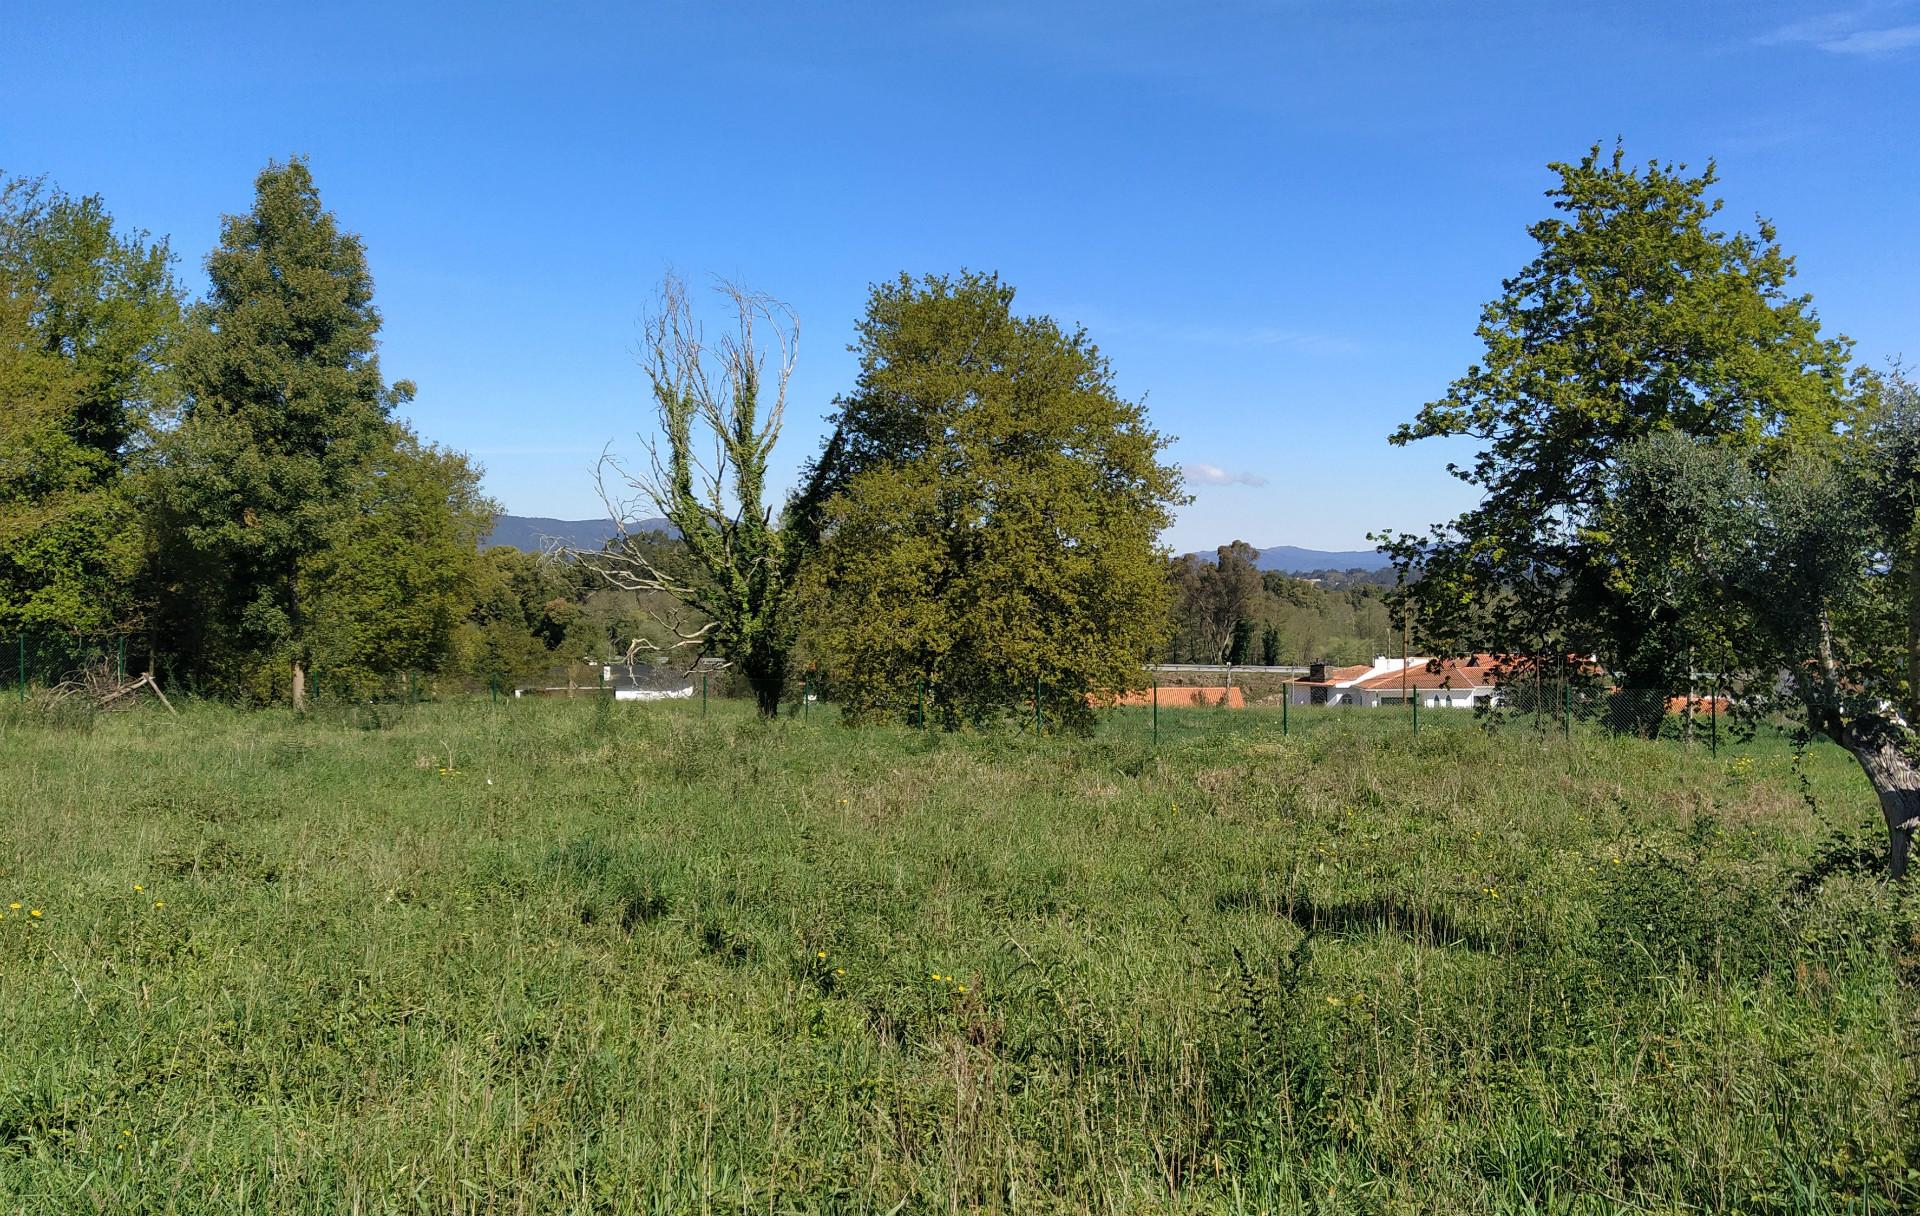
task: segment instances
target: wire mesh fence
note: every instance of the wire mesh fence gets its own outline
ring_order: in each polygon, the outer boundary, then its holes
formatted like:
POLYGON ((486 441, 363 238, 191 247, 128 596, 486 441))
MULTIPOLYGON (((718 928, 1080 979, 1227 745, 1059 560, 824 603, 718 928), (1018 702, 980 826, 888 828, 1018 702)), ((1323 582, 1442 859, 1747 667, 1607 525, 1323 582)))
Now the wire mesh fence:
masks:
MULTIPOLYGON (((1144 695, 1150 711, 1149 726, 1245 707, 1247 718, 1275 721, 1283 735, 1365 725, 1389 735, 1415 736, 1434 730, 1469 729, 1515 738, 1561 738, 1595 736, 1675 741, 1717 750, 1720 746, 1749 741, 1761 726, 1723 689, 1680 691, 1621 688, 1594 682, 1518 681, 1510 685, 1472 690, 1433 688, 1330 690, 1304 682, 1289 681, 1255 690, 1224 685, 1156 684, 1144 695)), ((1115 712, 1140 716, 1138 709, 1115 712)))
MULTIPOLYGON (((1670 741, 1716 750, 1754 737, 1756 725, 1715 680, 1685 691, 1618 688, 1596 679, 1525 679, 1470 690, 1421 687, 1332 690, 1287 671, 1229 672, 1216 683, 1195 672, 1168 681, 1156 670, 1131 694, 1085 694, 1099 729, 1153 739, 1203 731, 1210 735, 1276 727, 1283 736, 1363 723, 1388 735, 1467 728, 1523 739, 1600 735, 1670 741)), ((704 717, 743 691, 730 672, 710 663, 686 672, 612 660, 577 660, 531 676, 403 672, 355 678, 319 670, 309 673, 309 696, 317 705, 483 698, 497 704, 529 697, 656 702, 704 717)), ((166 680, 169 665, 137 634, 99 638, 23 634, 0 639, 0 697, 27 701, 39 690, 124 684, 150 671, 166 680)), ((837 720, 831 674, 810 668, 795 673, 781 714, 806 724, 837 720)), ((1035 681, 1033 694, 1007 714, 1023 733, 1050 734, 1067 725, 1052 701, 1059 691, 1035 681)), ((897 720, 906 726, 932 729, 941 725, 923 681, 909 688, 897 720)))
POLYGON ((21 635, 0 639, 0 691, 23 701, 36 689, 51 689, 82 682, 126 681, 153 669, 152 657, 143 639, 137 636, 86 637, 54 634, 46 635, 21 635))

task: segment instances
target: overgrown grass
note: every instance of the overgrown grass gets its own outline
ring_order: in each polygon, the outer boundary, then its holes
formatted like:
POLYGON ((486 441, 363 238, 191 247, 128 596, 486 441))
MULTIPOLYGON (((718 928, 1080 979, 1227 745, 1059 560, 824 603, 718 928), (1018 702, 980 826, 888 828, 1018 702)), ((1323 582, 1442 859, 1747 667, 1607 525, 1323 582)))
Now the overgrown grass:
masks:
POLYGON ((305 720, 204 707, 54 725, 0 717, 0 1206, 8 1211, 334 1212, 925 1211, 1144 1212, 1892 1212, 1920 1208, 1915 1162, 1916 898, 1877 880, 1871 798, 1843 754, 1758 746, 1713 757, 1669 743, 1486 737, 1463 718, 1424 723, 1418 739, 1382 717, 1295 715, 1194 711, 1127 714, 1085 741, 843 730, 823 718, 760 725, 739 708, 550 703, 432 705, 305 720))

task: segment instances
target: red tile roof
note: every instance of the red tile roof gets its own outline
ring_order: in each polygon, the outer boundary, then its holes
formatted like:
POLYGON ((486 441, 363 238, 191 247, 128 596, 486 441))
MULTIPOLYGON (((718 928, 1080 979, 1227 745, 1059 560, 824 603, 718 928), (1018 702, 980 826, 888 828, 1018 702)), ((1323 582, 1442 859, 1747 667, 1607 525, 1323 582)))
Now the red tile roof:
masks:
POLYGON ((1419 690, 1466 689, 1493 686, 1495 666, 1489 660, 1492 656, 1473 656, 1469 659, 1454 659, 1414 663, 1408 671, 1392 671, 1358 681, 1353 687, 1379 691, 1406 687, 1419 690))

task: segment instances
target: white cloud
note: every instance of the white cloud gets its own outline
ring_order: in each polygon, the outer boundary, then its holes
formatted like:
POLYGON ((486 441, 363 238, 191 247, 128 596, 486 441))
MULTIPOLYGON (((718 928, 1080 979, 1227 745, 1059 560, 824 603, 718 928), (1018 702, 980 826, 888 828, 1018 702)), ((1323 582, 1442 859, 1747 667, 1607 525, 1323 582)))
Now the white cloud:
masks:
POLYGON ((1920 23, 1888 24, 1886 18, 1911 10, 1909 3, 1873 4, 1857 9, 1821 14, 1784 25, 1757 39, 1761 45, 1810 45, 1828 53, 1846 55, 1877 55, 1920 47, 1920 23))
POLYGON ((1844 36, 1816 43, 1820 49, 1837 54, 1880 54, 1920 46, 1920 23, 1882 29, 1855 31, 1844 36))
POLYGON ((1266 478, 1252 473, 1234 473, 1215 465, 1203 463, 1187 463, 1182 465, 1182 471, 1188 483, 1220 486, 1239 485, 1257 487, 1266 485, 1266 478))

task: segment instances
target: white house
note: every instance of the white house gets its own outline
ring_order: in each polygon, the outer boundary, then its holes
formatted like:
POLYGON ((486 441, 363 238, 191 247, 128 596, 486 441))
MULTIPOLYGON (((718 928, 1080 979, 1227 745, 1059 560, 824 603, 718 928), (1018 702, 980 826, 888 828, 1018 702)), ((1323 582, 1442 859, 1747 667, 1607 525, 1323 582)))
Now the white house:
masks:
POLYGON ((1474 655, 1459 659, 1436 660, 1419 656, 1400 658, 1376 657, 1371 664, 1334 668, 1319 663, 1310 667, 1308 678, 1289 685, 1289 702, 1294 705, 1349 705, 1367 707, 1406 705, 1410 699, 1417 700, 1422 708, 1467 709, 1491 703, 1497 692, 1494 682, 1497 656, 1474 655))

